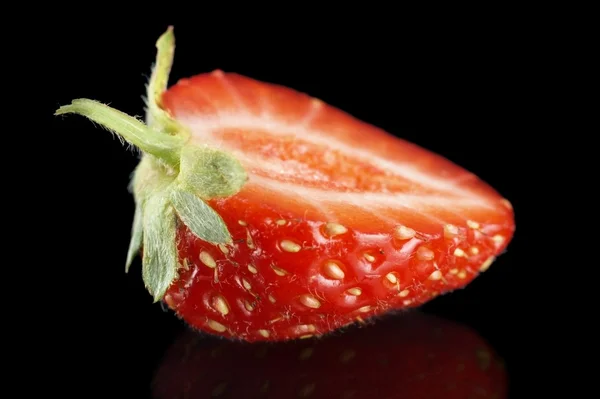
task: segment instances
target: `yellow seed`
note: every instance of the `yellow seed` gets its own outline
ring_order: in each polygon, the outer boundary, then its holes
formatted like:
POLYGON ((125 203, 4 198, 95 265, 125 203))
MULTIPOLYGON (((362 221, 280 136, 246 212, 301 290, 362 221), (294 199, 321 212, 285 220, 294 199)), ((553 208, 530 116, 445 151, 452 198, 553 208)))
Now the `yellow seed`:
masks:
POLYGON ((219 332, 223 332, 226 331, 226 327, 222 324, 216 321, 209 319, 207 322, 208 327, 215 331, 219 332))
POLYGON ((459 234, 459 230, 457 226, 450 224, 448 224, 444 226, 444 236, 447 238, 452 238, 457 235, 459 234))
POLYGON ((247 300, 245 300, 244 303, 244 307, 250 312, 254 310, 254 306, 247 300))
POLYGON ((216 267, 216 263, 214 259, 208 252, 204 251, 202 251, 199 256, 200 261, 205 265, 210 268, 214 268, 216 267))
POLYGON ((272 264, 270 265, 274 272, 279 276, 284 276, 288 274, 289 273, 285 270, 281 268, 280 268, 274 264, 272 264))
POLYGON ((247 233, 246 243, 247 245, 250 249, 254 249, 255 247, 254 242, 253 240, 250 232, 249 229, 246 229, 247 233))
POLYGON ((190 266, 189 262, 187 258, 185 258, 184 257, 183 262, 182 266, 185 271, 189 270, 189 266, 190 266))
POLYGON ((362 292, 361 288, 357 287, 355 287, 347 290, 348 294, 356 296, 360 296, 362 293, 362 292))
POLYGON ((256 274, 257 273, 257 269, 252 265, 248 265, 247 267, 249 271, 253 274, 256 274))
POLYGON ((316 309, 320 307, 321 305, 320 301, 316 298, 313 296, 309 294, 305 294, 300 297, 300 301, 303 305, 307 307, 316 309))
POLYGON ((229 312, 229 308, 225 299, 220 295, 219 295, 214 298, 214 306, 216 310, 220 312, 223 316, 226 316, 229 312))
POLYGON ((394 234, 394 236, 399 239, 402 240, 408 240, 414 237, 416 234, 415 230, 406 226, 402 225, 395 227, 394 234))
POLYGON ((484 272, 484 271, 488 270, 491 265, 495 260, 495 256, 491 256, 481 265, 480 270, 480 271, 484 272))
POLYGON ((292 253, 299 252, 301 248, 301 246, 289 240, 283 240, 280 244, 281 249, 286 252, 290 252, 292 253))
POLYGON ((219 249, 225 254, 228 254, 229 253, 229 249, 223 244, 218 244, 219 249))
POLYGON ((312 324, 300 324, 302 325, 297 325, 294 330, 295 330, 295 334, 304 334, 313 333, 316 331, 316 327, 312 324))
POLYGON ((340 224, 336 223, 327 223, 324 229, 325 233, 328 237, 332 237, 338 235, 344 234, 348 231, 346 227, 340 224))
POLYGON ((265 338, 268 338, 270 335, 269 331, 264 329, 259 329, 258 331, 261 336, 265 338))
POLYGON ((345 274, 343 270, 339 267, 339 265, 334 262, 329 261, 325 263, 324 268, 324 272, 326 276, 332 279, 338 280, 342 280, 345 276, 345 274))
POLYGON ((365 259, 369 262, 373 262, 377 259, 375 257, 370 254, 366 253, 363 255, 365 259))
POLYGON ((499 245, 503 244, 505 240, 504 236, 497 234, 499 235, 494 235, 492 238, 495 243, 499 245))
POLYGON ((478 229, 480 228, 480 224, 477 222, 471 220, 467 220, 467 226, 472 229, 478 229))
POLYGON ((171 294, 167 294, 164 296, 164 300, 166 304, 167 304, 169 308, 174 309, 177 307, 177 304, 171 294))
POLYGON ((430 280, 432 280, 436 281, 441 279, 442 278, 442 274, 440 270, 435 270, 434 273, 433 271, 429 277, 430 280))
POLYGON ((393 272, 386 274, 386 278, 391 284, 395 284, 399 281, 398 280, 396 276, 393 272))
POLYGON ((466 257, 466 253, 460 248, 456 248, 454 251, 454 256, 459 257, 466 257))
POLYGON ((433 251, 431 249, 424 247, 419 247, 417 251, 417 256, 419 259, 424 261, 429 260, 433 260, 435 256, 433 251))

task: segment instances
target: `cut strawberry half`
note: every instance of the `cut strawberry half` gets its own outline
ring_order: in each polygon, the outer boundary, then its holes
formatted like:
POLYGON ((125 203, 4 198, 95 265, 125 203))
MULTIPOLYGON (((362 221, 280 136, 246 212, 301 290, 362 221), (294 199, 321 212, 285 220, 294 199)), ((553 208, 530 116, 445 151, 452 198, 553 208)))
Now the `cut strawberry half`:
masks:
POLYGON ((155 300, 162 300, 189 324, 210 333, 247 340, 281 340, 325 334, 348 324, 390 311, 418 306, 443 293, 464 287, 502 253, 514 234, 514 216, 511 204, 483 181, 443 157, 391 135, 307 95, 282 87, 219 71, 185 79, 163 92, 173 50, 171 30, 159 40, 159 59, 149 87, 148 127, 96 102, 78 100, 58 113, 77 112, 111 128, 145 152, 132 182, 137 208, 128 263, 143 246, 143 278, 155 300))

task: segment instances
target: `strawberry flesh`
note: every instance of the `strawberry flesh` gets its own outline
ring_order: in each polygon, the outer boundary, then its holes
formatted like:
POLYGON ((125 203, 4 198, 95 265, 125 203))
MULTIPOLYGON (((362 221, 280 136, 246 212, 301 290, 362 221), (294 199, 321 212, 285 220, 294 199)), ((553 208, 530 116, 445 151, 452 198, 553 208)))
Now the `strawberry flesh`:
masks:
POLYGON ((191 128, 194 143, 213 145, 229 151, 240 160, 248 172, 250 180, 237 195, 208 202, 224 219, 235 242, 229 246, 214 246, 197 238, 181 223, 178 230, 178 246, 182 269, 163 300, 192 326, 211 333, 250 341, 281 340, 325 334, 349 324, 391 311, 420 306, 436 296, 466 286, 504 251, 514 233, 514 216, 511 204, 480 179, 444 158, 398 138, 304 94, 282 87, 218 71, 181 81, 163 94, 164 105, 179 122, 191 128))

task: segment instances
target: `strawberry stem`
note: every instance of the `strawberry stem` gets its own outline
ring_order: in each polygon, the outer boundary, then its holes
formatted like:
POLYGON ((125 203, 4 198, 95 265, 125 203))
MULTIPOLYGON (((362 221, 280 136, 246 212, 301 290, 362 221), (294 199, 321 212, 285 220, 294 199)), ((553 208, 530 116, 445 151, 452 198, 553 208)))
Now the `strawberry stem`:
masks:
POLYGON ((133 117, 106 105, 96 101, 87 99, 76 99, 69 105, 60 107, 55 113, 55 115, 61 115, 71 113, 82 115, 116 133, 123 139, 145 152, 155 156, 169 165, 178 169, 181 150, 185 142, 183 138, 179 136, 174 136, 159 132, 133 117))

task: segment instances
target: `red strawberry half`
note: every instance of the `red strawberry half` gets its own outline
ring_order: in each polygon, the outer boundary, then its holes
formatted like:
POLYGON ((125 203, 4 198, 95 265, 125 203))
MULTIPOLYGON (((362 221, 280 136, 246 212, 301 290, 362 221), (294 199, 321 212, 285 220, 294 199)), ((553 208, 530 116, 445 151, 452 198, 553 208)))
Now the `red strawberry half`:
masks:
POLYGON ((324 334, 354 322, 390 311, 419 306, 440 294, 463 287, 490 266, 511 240, 515 227, 511 204, 480 179, 440 156, 391 135, 307 95, 282 87, 219 71, 186 79, 165 90, 173 52, 173 38, 171 29, 158 40, 158 59, 148 90, 148 125, 91 100, 76 100, 56 113, 79 113, 111 129, 144 152, 132 183, 137 207, 127 268, 139 249, 143 248, 143 279, 153 297, 163 301, 190 325, 210 333, 247 340, 280 340, 324 334))
POLYGON ((254 345, 204 338, 193 332, 188 331, 181 335, 167 351, 154 376, 151 396, 156 399, 195 398, 260 398, 363 399, 367 398, 386 399, 468 399, 502 399, 507 397, 507 376, 501 360, 487 342, 471 329, 456 323, 431 316, 410 312, 395 320, 387 320, 368 328, 353 328, 339 336, 329 336, 321 340, 280 343, 258 343, 254 345))

